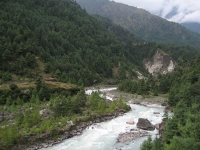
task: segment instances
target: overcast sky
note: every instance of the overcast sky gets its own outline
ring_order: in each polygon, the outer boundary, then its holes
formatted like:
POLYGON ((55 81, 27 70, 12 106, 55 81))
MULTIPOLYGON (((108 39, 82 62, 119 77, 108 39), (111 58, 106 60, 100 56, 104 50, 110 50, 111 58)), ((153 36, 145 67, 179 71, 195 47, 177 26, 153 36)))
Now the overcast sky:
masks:
POLYGON ((123 3, 125 4, 136 7, 145 9, 150 12, 156 14, 158 14, 164 18, 166 18, 166 16, 173 8, 177 8, 177 14, 169 19, 168 20, 180 23, 187 22, 196 22, 200 23, 200 0, 115 0, 113 1, 123 3), (162 11, 162 12, 159 11, 163 10, 162 11))

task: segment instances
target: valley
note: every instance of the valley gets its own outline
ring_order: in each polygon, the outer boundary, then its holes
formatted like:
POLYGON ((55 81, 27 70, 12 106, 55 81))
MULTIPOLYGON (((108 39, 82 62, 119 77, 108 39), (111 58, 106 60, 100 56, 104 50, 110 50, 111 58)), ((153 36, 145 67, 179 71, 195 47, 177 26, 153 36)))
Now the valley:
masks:
POLYGON ((128 141, 132 148, 144 150, 168 150, 191 149, 198 150, 200 144, 199 125, 200 107, 199 99, 200 91, 200 73, 199 36, 176 24, 152 15, 144 10, 106 0, 81 1, 77 0, 1 0, 0 5, 0 106, 0 150, 12 150, 39 149, 47 147, 54 149, 70 147, 70 150, 79 149, 84 143, 84 149, 94 149, 93 144, 100 149, 127 148, 125 144, 116 141, 128 141), (156 123, 161 123, 162 131, 159 138, 154 138, 158 131, 138 131, 135 124, 140 117, 148 117, 151 123, 149 129, 154 128, 156 123), (160 105, 165 106, 175 114, 170 118, 168 113, 163 113, 163 109, 160 105), (103 93, 97 90, 106 87, 113 90, 103 93), (88 137, 96 137, 97 141, 86 142, 88 137), (152 137, 138 138, 140 134, 144 136, 151 133, 152 137), (131 123, 135 122, 134 126, 125 124, 127 121, 131 123), (97 92, 91 92, 94 88, 97 92), (137 131, 133 133, 129 129, 137 131), (105 140, 105 136, 111 139, 105 140), (102 126, 103 129, 96 129, 102 126), (83 8, 83 4, 88 7, 83 8), (80 141, 79 145, 75 146, 80 141))

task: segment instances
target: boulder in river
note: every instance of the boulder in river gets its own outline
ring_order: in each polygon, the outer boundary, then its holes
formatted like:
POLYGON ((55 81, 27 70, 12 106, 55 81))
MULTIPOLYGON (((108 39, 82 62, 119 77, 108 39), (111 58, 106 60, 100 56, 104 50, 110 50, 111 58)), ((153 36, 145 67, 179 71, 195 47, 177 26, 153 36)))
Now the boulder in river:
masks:
POLYGON ((153 112, 153 114, 160 114, 160 112, 153 112))
POLYGON ((125 123, 127 124, 134 125, 134 121, 132 120, 130 120, 125 123))
POLYGON ((158 131, 159 129, 159 124, 161 123, 157 123, 156 125, 155 123, 155 127, 158 131))
POLYGON ((161 102, 161 106, 167 106, 167 103, 163 102, 162 104, 161 102))
POLYGON ((145 130, 150 130, 148 131, 152 130, 155 130, 155 127, 148 119, 144 118, 139 118, 137 124, 137 128, 139 128, 145 130))
POLYGON ((135 100, 131 103, 135 104, 140 105, 140 101, 136 100, 135 100))
POLYGON ((136 131, 132 132, 128 132, 119 134, 117 140, 118 144, 119 142, 122 143, 131 142, 136 139, 141 137, 148 136, 149 136, 149 133, 146 131, 136 131))

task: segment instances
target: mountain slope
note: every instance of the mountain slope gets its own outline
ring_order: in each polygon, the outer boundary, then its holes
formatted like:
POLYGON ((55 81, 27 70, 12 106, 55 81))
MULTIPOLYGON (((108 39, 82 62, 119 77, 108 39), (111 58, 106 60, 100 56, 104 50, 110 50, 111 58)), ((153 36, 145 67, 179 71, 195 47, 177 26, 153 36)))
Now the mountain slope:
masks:
POLYGON ((200 5, 197 4, 195 0, 189 1, 185 3, 182 3, 175 0, 164 0, 163 3, 163 5, 157 10, 148 10, 152 13, 156 15, 166 19, 173 22, 176 22, 187 28, 192 31, 199 33, 200 33, 200 21, 198 15, 199 17, 199 9, 198 9, 200 5))
MULTIPOLYGON (((130 72, 134 67, 133 63, 129 61, 124 57, 124 53, 126 53, 126 49, 124 45, 115 35, 110 32, 98 22, 98 20, 91 16, 81 9, 79 5, 69 0, 27 0, 29 1, 22 0, 18 2, 12 0, 0 2, 0 27, 0 70, 14 74, 18 76, 24 76, 28 78, 33 78, 40 74, 36 71, 31 70, 37 67, 35 57, 38 57, 41 61, 45 63, 45 71, 50 73, 60 81, 89 85, 94 84, 94 81, 99 81, 105 78, 113 78, 113 68, 120 68, 118 64, 124 64, 130 67, 130 72)), ((0 72, 1 76, 5 75, 0 72)))
POLYGON ((114 23, 110 20, 106 18, 96 15, 95 18, 97 18, 100 23, 110 32, 114 34, 119 40, 125 43, 131 42, 133 44, 143 44, 145 41, 139 37, 135 35, 128 30, 122 27, 121 26, 114 23))
POLYGON ((200 45, 199 40, 200 40, 200 36, 193 33, 176 23, 169 22, 159 17, 153 15, 142 9, 140 9, 111 1, 105 0, 77 0, 77 1, 81 6, 82 8, 86 9, 88 13, 93 14, 97 14, 99 15, 110 19, 115 23, 131 31, 132 32, 145 40, 153 42, 175 43, 177 43, 181 45, 189 45, 194 47, 198 49, 200 49, 200 45))
MULTIPOLYGON (((82 85, 91 85, 95 83, 104 81, 106 79, 113 79, 115 82, 127 78, 136 79, 139 72, 147 75, 148 74, 142 62, 144 58, 148 58, 155 53, 159 46, 155 44, 147 44, 141 39, 125 30, 121 27, 114 24, 107 19, 99 18, 97 19, 89 15, 76 3, 69 0, 26 0, 22 0, 18 2, 12 0, 0 2, 0 26, 0 72, 1 82, 6 82, 10 80, 17 80, 21 79, 30 80, 34 80, 39 76, 43 76, 43 72, 48 73, 48 78, 54 77, 59 81, 82 85), (43 69, 36 69, 41 67, 37 64, 38 58, 43 64, 43 69)), ((185 48, 173 46, 170 55, 174 53, 178 53, 177 59, 184 53, 188 54, 188 47, 185 48)), ((164 45, 163 51, 165 51, 165 47, 164 45)))
POLYGON ((181 25, 191 30, 192 31, 196 32, 200 34, 200 23, 196 23, 194 22, 192 23, 181 23, 181 25))

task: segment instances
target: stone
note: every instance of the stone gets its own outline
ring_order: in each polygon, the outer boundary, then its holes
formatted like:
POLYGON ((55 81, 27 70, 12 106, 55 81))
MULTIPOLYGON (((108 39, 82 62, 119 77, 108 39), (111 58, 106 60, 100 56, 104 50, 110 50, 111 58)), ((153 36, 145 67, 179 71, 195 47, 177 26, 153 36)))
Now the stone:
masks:
POLYGON ((160 114, 160 112, 153 112, 153 114, 160 114))
POLYGON ((72 121, 67 121, 67 125, 68 124, 72 126, 74 125, 72 121))
POLYGON ((162 106, 166 106, 168 105, 164 102, 160 105, 162 106))
POLYGON ((137 124, 137 128, 144 129, 142 130, 147 130, 152 131, 150 130, 155 130, 155 127, 148 119, 144 118, 139 118, 137 124))
POLYGON ((168 106, 166 106, 164 111, 166 112, 170 111, 173 112, 172 108, 171 108, 168 106))
POLYGON ((159 125, 160 123, 156 124, 155 123, 155 127, 158 131, 159 129, 159 125))
POLYGON ((131 103, 139 105, 141 103, 137 100, 135 100, 131 103))
POLYGON ((46 109, 42 109, 44 110, 40 110, 39 113, 41 115, 43 115, 45 113, 46 109))
POLYGON ((100 125, 96 125, 98 126, 95 128, 99 129, 103 129, 104 128, 100 125))
POLYGON ((162 133, 165 129, 166 125, 166 121, 165 123, 164 121, 160 123, 159 126, 159 134, 161 138, 163 136, 162 133))
POLYGON ((140 131, 137 129, 130 129, 130 131, 140 131))
POLYGON ((134 121, 130 120, 125 123, 127 124, 134 125, 134 121))
POLYGON ((149 133, 146 131, 136 131, 132 132, 128 132, 119 134, 118 139, 117 137, 117 142, 118 142, 122 143, 131 142, 136 139, 144 136, 149 136, 149 133))

